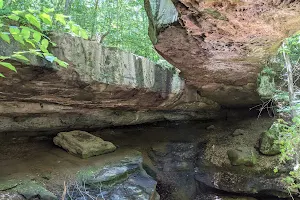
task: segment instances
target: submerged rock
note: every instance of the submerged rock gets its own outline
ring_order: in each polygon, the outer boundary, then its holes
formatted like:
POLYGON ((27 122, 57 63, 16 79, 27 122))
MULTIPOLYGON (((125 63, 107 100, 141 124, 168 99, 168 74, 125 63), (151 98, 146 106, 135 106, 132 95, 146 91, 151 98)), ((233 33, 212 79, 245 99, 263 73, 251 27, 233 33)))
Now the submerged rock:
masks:
POLYGON ((242 129, 237 129, 231 134, 234 136, 244 135, 248 133, 244 130, 242 129))
POLYGON ((3 200, 25 200, 25 199, 22 195, 14 193, 2 191, 0 191, 0 199, 3 200))
POLYGON ((285 188, 285 186, 282 182, 282 178, 280 177, 274 178, 261 175, 256 175, 249 173, 241 173, 225 171, 222 171, 222 168, 217 171, 210 170, 202 173, 198 173, 195 177, 197 181, 209 187, 228 192, 232 193, 245 194, 252 194, 270 195, 275 196, 281 198, 285 198, 289 197, 285 188))
POLYGON ((254 166, 257 162, 257 153, 255 149, 254 148, 244 147, 238 147, 240 148, 228 150, 227 153, 229 159, 232 165, 237 166, 241 165, 250 166, 254 166))
POLYGON ((79 156, 82 158, 87 158, 115 151, 116 147, 115 145, 110 142, 105 141, 100 138, 93 135, 89 133, 82 131, 73 131, 69 132, 62 132, 57 135, 53 140, 53 141, 56 145, 61 147, 71 153, 79 156))
POLYGON ((199 149, 196 164, 197 169, 195 177, 199 185, 199 190, 205 188, 208 190, 216 191, 221 194, 225 192, 231 194, 235 193, 239 196, 249 196, 258 195, 269 196, 274 199, 285 198, 289 196, 286 186, 282 181, 282 178, 286 176, 283 174, 289 170, 281 165, 277 156, 266 156, 259 154, 255 147, 260 137, 260 133, 268 129, 273 122, 272 120, 268 121, 261 120, 260 122, 248 121, 243 124, 238 124, 235 129, 236 130, 244 130, 242 131, 234 131, 237 135, 233 137, 233 133, 232 128, 223 134, 219 132, 215 134, 211 133, 207 136, 207 140, 198 145, 199 149), (279 173, 275 174, 273 170, 276 165, 281 169, 279 173), (236 129, 238 126, 241 129, 236 129))
POLYGON ((7 181, 1 182, 0 195, 0 199, 3 200, 57 200, 57 198, 53 193, 49 191, 40 184, 34 181, 28 180, 19 181, 15 180, 11 180, 7 181))
POLYGON ((215 194, 205 194, 197 196, 195 200, 257 200, 254 198, 250 197, 234 196, 227 196, 215 194))
POLYGON ((208 126, 206 129, 209 130, 215 130, 217 128, 213 125, 208 126))
POLYGON ((197 191, 197 187, 195 179, 194 180, 195 168, 194 164, 197 154, 197 144, 189 142, 163 142, 152 146, 148 154, 151 159, 152 167, 156 173, 155 175, 160 187, 160 193, 163 199, 173 199, 177 200, 194 199, 196 195, 197 191))
POLYGON ((85 199, 91 196, 98 197, 103 199, 116 200, 129 200, 133 199, 146 200, 159 200, 160 198, 156 190, 156 186, 157 182, 151 177, 146 173, 142 167, 142 158, 140 154, 125 158, 122 160, 111 163, 104 166, 99 167, 95 166, 94 167, 81 170, 78 174, 78 184, 71 187, 74 191, 71 197, 73 199, 79 200, 83 195, 85 199), (80 190, 87 191, 82 193, 81 194, 80 190))

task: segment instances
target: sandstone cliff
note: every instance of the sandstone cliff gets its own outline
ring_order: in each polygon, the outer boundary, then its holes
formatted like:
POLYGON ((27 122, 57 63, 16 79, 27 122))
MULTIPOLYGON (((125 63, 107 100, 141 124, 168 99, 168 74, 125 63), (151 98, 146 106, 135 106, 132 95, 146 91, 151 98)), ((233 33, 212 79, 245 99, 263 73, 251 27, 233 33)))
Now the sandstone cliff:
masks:
MULTIPOLYGON (((89 41, 65 34, 66 35, 53 35, 52 40, 59 45, 52 50, 55 55, 70 64, 66 70, 32 57, 30 65, 18 64, 18 73, 6 72, 7 78, 0 80, 0 120, 1 126, 0 131, 35 131, 61 129, 95 128, 118 125, 126 125, 165 120, 196 119, 208 119, 217 117, 219 108, 218 104, 199 95, 196 90, 185 86, 184 80, 178 75, 175 69, 167 69, 141 57, 115 49, 102 47, 95 41, 89 41)), ((15 50, 16 46, 12 47, 2 46, 2 53, 8 53, 15 50)))
POLYGON ((293 34, 300 29, 300 5, 299 1, 291 0, 260 0, 256 1, 246 0, 180 0, 176 1, 146 0, 145 4, 150 23, 149 32, 156 49, 162 56, 175 66, 181 70, 183 75, 186 79, 186 84, 191 85, 197 88, 199 94, 223 105, 228 106, 245 106, 251 104, 255 104, 259 102, 259 97, 257 93, 257 77, 264 64, 268 62, 269 58, 275 54, 283 39, 293 34))

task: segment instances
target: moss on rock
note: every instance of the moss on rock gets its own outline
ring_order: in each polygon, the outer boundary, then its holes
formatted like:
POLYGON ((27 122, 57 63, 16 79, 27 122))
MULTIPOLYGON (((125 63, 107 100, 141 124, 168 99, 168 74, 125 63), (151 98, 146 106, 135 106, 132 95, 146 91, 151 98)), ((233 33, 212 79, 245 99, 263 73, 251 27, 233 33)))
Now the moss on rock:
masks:
POLYGON ((229 159, 232 165, 237 166, 241 165, 250 166, 254 166, 257 162, 257 154, 254 148, 244 147, 240 147, 240 148, 228 150, 227 153, 229 159))
POLYGON ((10 191, 19 193, 27 199, 33 199, 36 197, 38 197, 43 200, 57 200, 57 198, 53 193, 49 191, 38 183, 34 181, 26 180, 24 181, 16 187, 10 190, 10 191))

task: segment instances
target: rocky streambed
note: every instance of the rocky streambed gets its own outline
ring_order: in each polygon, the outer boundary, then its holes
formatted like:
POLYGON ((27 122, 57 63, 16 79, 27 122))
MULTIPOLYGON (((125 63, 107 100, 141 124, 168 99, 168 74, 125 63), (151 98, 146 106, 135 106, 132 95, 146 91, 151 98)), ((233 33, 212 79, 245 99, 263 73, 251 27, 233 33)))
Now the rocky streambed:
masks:
MULTIPOLYGON (((125 199, 129 199, 204 200, 211 200, 215 199, 228 200, 283 199, 289 197, 281 180, 284 175, 280 173, 274 174, 273 168, 278 165, 278 157, 264 155, 259 152, 259 142, 262 132, 270 127, 274 119, 267 117, 258 119, 254 118, 236 119, 229 119, 225 121, 164 122, 143 125, 111 128, 88 131, 95 136, 100 137, 105 141, 111 141, 117 149, 113 152, 84 159, 69 153, 53 143, 53 138, 58 133, 54 131, 34 133, 30 132, 2 134, 0 150, 0 199, 75 199, 79 200, 88 199, 125 199)), ((287 168, 279 168, 284 172, 287 168)))

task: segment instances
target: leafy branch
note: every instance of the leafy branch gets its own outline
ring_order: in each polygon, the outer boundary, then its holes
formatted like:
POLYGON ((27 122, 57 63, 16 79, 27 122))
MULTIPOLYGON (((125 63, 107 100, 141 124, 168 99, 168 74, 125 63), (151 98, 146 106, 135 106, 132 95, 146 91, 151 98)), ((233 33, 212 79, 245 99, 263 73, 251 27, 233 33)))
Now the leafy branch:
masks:
MULTIPOLYGON (((65 32, 69 32, 76 36, 88 39, 88 35, 86 31, 72 21, 71 21, 69 17, 62 14, 56 14, 54 9, 45 8, 44 7, 42 11, 30 9, 23 11, 16 10, 4 15, 0 17, 0 38, 7 43, 10 44, 13 39, 15 41, 23 47, 24 51, 14 52, 8 56, 0 56, 0 65, 12 71, 17 72, 16 68, 12 64, 7 61, 12 60, 17 60, 23 62, 29 62, 29 60, 25 55, 29 54, 41 57, 47 60, 52 63, 54 62, 62 67, 66 67, 69 65, 67 63, 59 59, 49 52, 48 49, 50 45, 55 46, 57 45, 48 37, 44 34, 45 30, 51 30, 54 26, 62 28, 65 32)), ((0 0, 0 9, 3 9, 4 4, 3 0, 0 0)), ((0 77, 5 77, 1 72, 0 77)))

